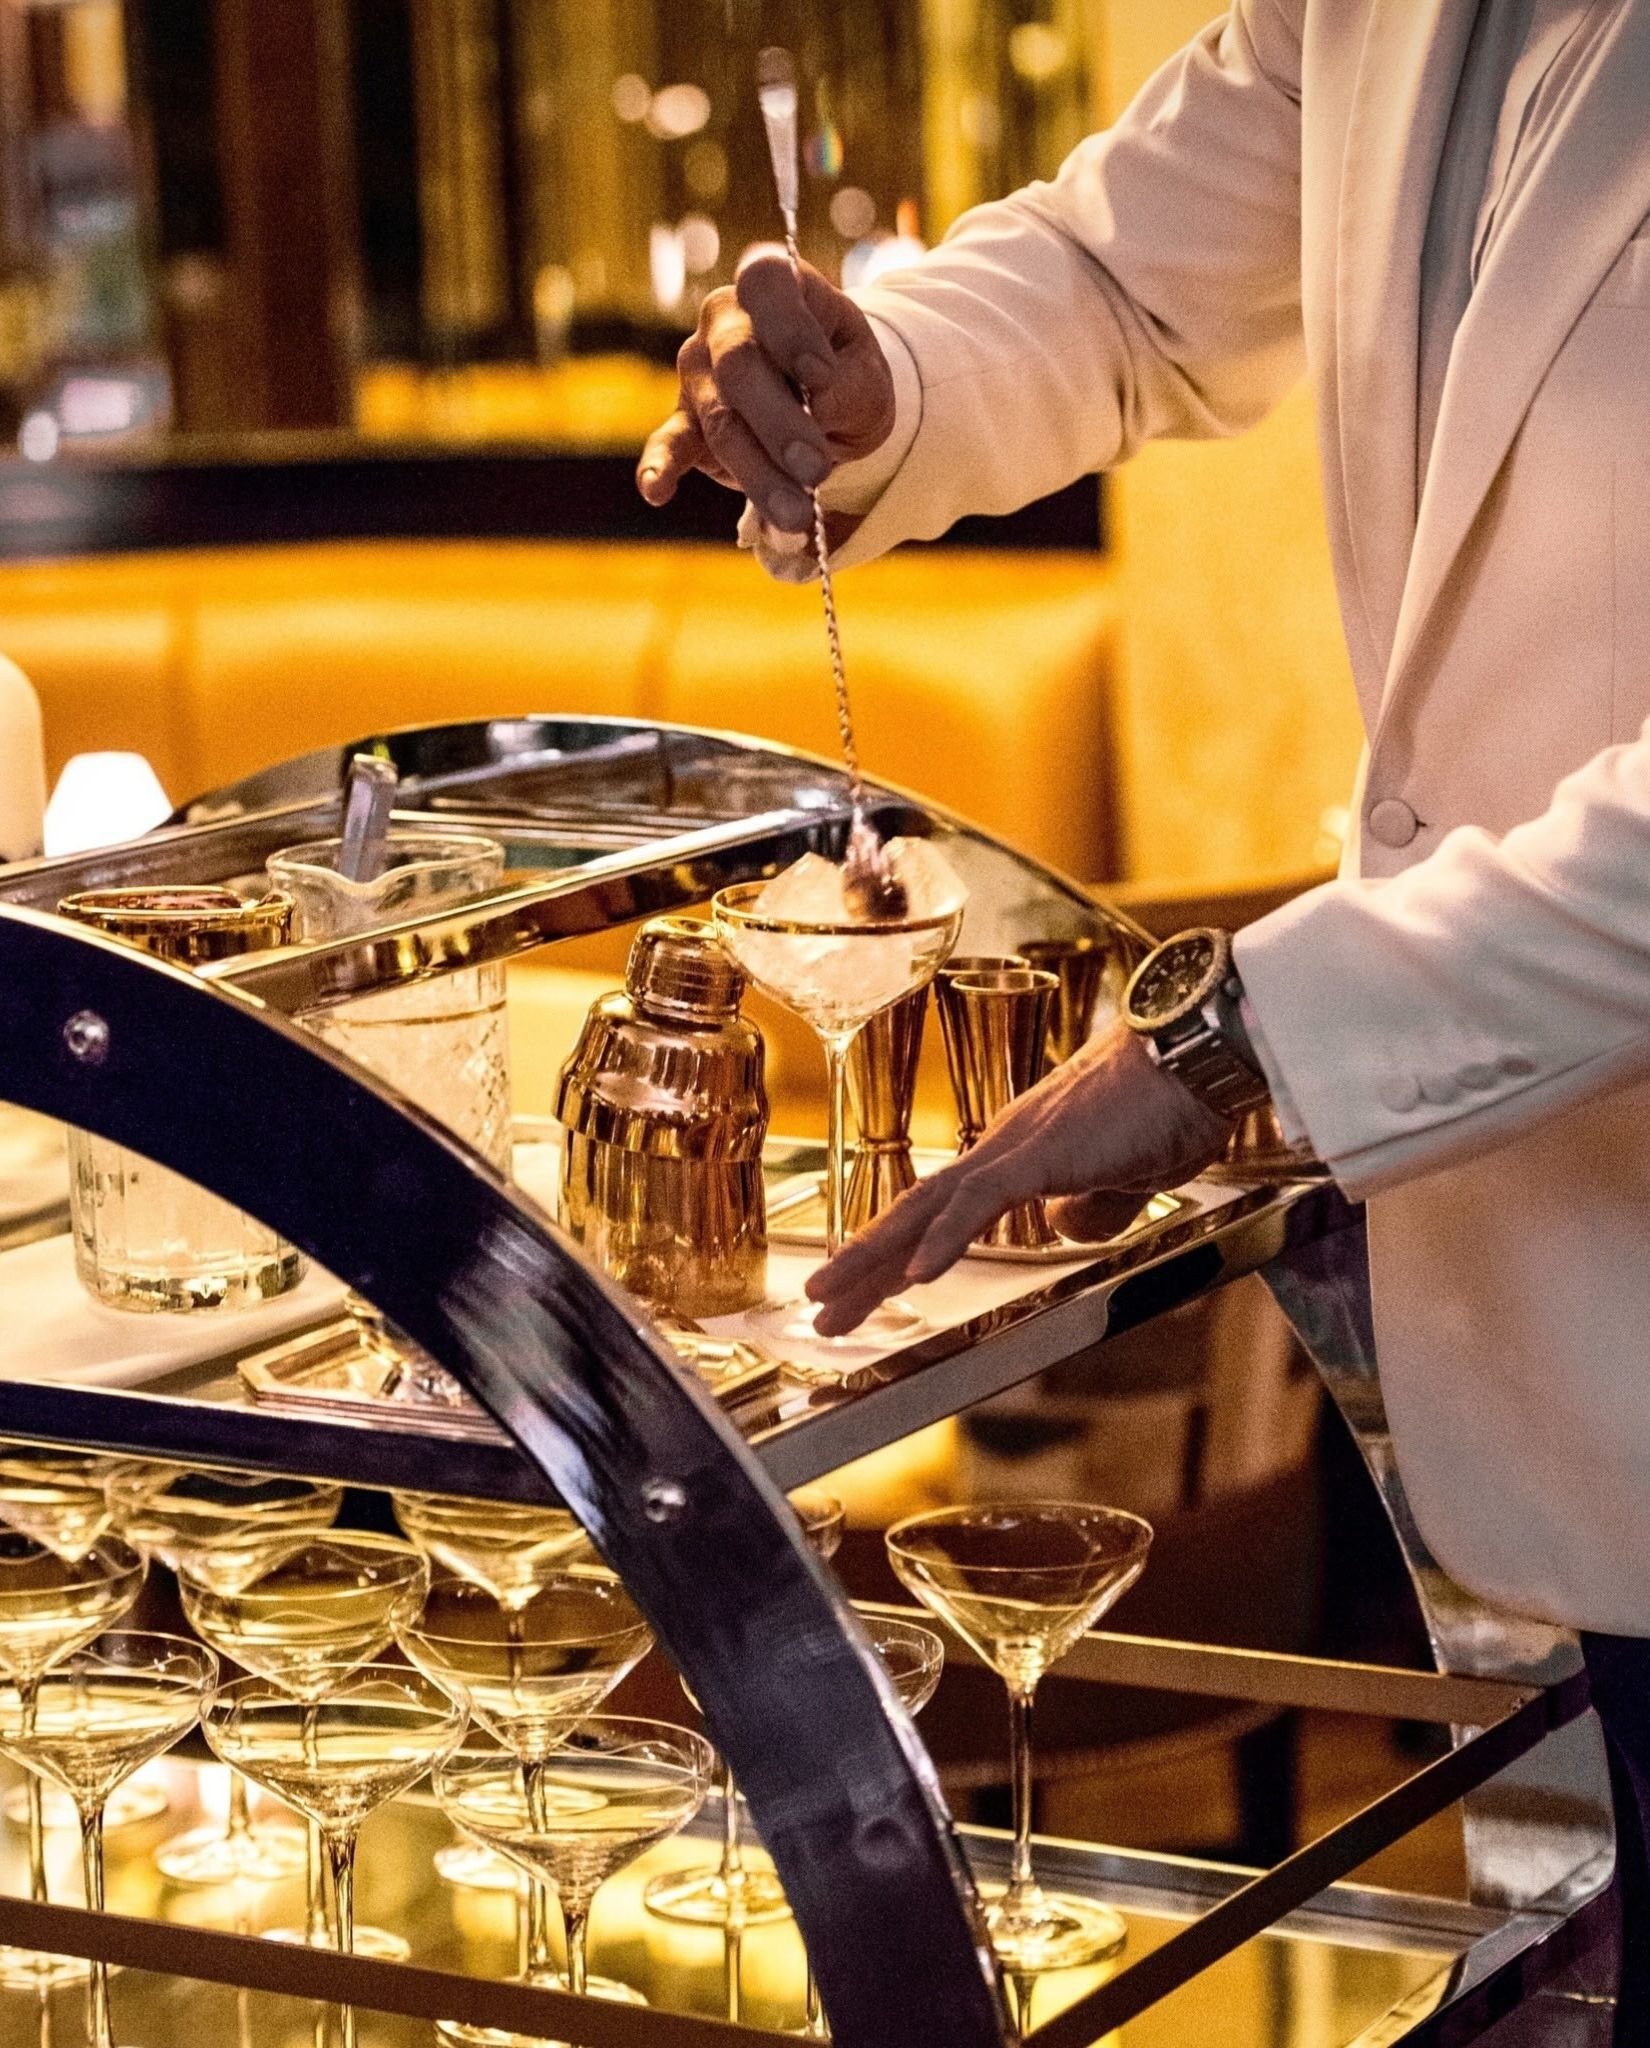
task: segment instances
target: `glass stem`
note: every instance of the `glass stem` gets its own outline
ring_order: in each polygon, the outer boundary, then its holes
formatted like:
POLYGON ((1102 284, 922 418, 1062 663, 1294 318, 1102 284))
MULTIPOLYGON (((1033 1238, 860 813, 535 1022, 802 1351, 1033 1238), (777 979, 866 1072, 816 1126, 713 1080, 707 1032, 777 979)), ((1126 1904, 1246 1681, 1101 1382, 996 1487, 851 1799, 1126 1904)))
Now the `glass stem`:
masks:
MULTIPOLYGON (((330 1936, 323 1873, 323 1850, 321 1830, 312 1817, 306 1823, 306 1940, 310 1946, 323 1947, 330 1945, 330 1936)), ((319 1708, 316 1702, 305 1701, 301 1720, 301 1739, 306 1762, 313 1764, 315 1758, 319 1708)))
MULTIPOLYGON (((353 1900, 356 1836, 353 1831, 340 1834, 328 1833, 325 1838, 328 1859, 333 1886, 337 1949, 341 1954, 352 1955, 354 1943, 354 1911, 353 1900)), ((339 2008, 342 2048, 356 2048, 356 2028, 354 2007, 346 2003, 339 2008)))
POLYGON ((857 1032, 827 1036, 824 1040, 828 1082, 826 1205, 826 1255, 833 1258, 844 1242, 845 1224, 847 1093, 847 1063, 849 1050, 857 1032))
MULTIPOLYGON (((552 1890, 547 1880, 533 1873, 528 1878, 526 1917, 526 1974, 528 1981, 541 1983, 560 1978, 555 1966, 551 1942, 552 1914, 551 1910, 552 1890)), ((544 1824, 544 1762, 524 1761, 522 1765, 524 1798, 535 1828, 544 1824)))
POLYGON ((1011 1772, 1014 1824, 1014 1843, 1008 1901, 1011 1905, 1035 1897, 1037 1890, 1032 1864, 1033 1770, 1032 1714, 1035 1685, 1018 1684, 1009 1687, 1011 1751, 1011 1772))
MULTIPOLYGON (((45 1855, 44 1792, 42 1780, 32 1771, 26 1774, 27 1823, 31 1898, 35 1903, 45 1903, 49 1900, 45 1855)), ((40 1680, 37 1676, 19 1682, 20 1715, 23 1734, 27 1739, 34 1734, 37 1716, 40 1680)))
MULTIPOLYGON (((89 1912, 100 1915, 105 1911, 102 1812, 100 1807, 81 1810, 80 1825, 86 1904, 89 1912)), ((92 1961, 87 1990, 87 2032, 89 2048, 112 2048, 107 1965, 100 1961, 92 1961)))
POLYGON ((564 1897, 562 1903, 567 1955, 567 1989, 575 1995, 587 1995, 588 1976, 587 1949, 589 1902, 575 1903, 564 1897))
POLYGON ((734 1775, 731 1767, 724 1760, 721 1765, 721 1788, 723 1803, 723 1846, 721 1874, 731 1908, 736 1893, 742 1889, 745 1877, 745 1869, 742 1850, 739 1801, 734 1775))
POLYGON ((251 1836, 251 1815, 248 1785, 240 1773, 226 1766, 229 1770, 229 1795, 227 1821, 227 1838, 234 1843, 243 1843, 251 1836))

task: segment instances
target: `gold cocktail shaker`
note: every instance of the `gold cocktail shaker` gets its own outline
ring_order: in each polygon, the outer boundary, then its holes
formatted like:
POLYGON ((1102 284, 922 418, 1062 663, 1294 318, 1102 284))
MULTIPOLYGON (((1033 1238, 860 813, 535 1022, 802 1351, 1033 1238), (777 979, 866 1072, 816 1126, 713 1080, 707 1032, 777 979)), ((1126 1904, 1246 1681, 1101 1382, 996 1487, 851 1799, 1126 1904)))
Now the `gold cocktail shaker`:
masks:
POLYGON ((555 1112, 567 1130, 562 1179, 563 1223, 602 1268, 660 1311, 688 1320, 729 1314, 753 1306, 765 1297, 767 1251, 762 1152, 768 1121, 762 1034, 738 1012, 745 980, 704 921, 671 915, 653 919, 638 933, 627 964, 625 991, 602 997, 593 1007, 559 1081, 555 1112))
MULTIPOLYGON (((1038 1080, 1043 1068, 1049 1010, 1058 988, 1054 973, 1019 966, 962 967, 950 962, 935 982, 948 1063, 959 1114, 958 1154, 971 1150, 992 1121, 1038 1080)), ((1061 1243, 1041 1201, 1030 1201, 1006 1213, 977 1240, 983 1246, 1024 1251, 1049 1249, 1061 1243)))

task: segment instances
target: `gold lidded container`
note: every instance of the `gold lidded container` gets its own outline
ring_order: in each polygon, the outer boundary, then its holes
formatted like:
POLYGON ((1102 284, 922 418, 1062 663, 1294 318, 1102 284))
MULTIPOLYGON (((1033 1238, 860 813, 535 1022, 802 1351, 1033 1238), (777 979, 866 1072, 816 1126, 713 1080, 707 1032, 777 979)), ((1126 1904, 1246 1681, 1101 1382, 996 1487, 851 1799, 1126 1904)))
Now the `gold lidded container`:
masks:
POLYGON ((677 1318, 715 1317, 753 1307, 765 1297, 767 1249, 762 1153, 768 1119, 762 1034, 739 1013, 745 979, 703 920, 674 915, 651 919, 634 940, 623 990, 598 999, 559 1078, 555 1110, 567 1133, 562 1176, 562 1223, 603 1269, 657 1309, 677 1318))
MULTIPOLYGON (((77 1274, 86 1290, 106 1306, 138 1312, 194 1313, 253 1306, 294 1289, 305 1275, 305 1262, 295 1247, 245 1212, 143 1156, 85 1131, 69 1131, 71 1225, 77 1274)), ((219 885, 103 888, 79 892, 60 901, 59 914, 180 966, 194 967, 284 943, 290 932, 292 900, 279 890, 249 898, 219 885)))

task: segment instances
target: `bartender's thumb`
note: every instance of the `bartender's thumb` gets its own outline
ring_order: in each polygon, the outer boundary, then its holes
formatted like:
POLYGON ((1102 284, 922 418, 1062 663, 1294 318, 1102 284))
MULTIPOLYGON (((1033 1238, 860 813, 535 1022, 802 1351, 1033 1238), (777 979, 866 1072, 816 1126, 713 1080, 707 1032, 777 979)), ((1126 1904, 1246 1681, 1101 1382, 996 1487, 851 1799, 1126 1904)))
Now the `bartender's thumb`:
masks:
POLYGON ((707 452, 697 425, 685 410, 679 408, 648 438, 638 464, 637 483, 641 496, 653 507, 665 506, 674 496, 681 478, 686 472, 702 463, 707 452))

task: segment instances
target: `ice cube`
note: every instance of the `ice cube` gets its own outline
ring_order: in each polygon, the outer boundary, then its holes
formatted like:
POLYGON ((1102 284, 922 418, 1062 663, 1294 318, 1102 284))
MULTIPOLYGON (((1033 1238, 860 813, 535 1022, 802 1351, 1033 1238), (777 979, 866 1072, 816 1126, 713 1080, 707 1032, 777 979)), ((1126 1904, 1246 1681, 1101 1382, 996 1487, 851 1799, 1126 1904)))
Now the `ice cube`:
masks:
POLYGON ((898 836, 886 843, 885 852, 893 873, 906 890, 910 918, 926 918, 950 915, 962 909, 967 899, 967 891, 957 874, 930 840, 898 836))
POLYGON ((768 883, 752 905, 759 915, 825 925, 836 925, 851 922, 843 894, 843 867, 810 852, 768 883))

